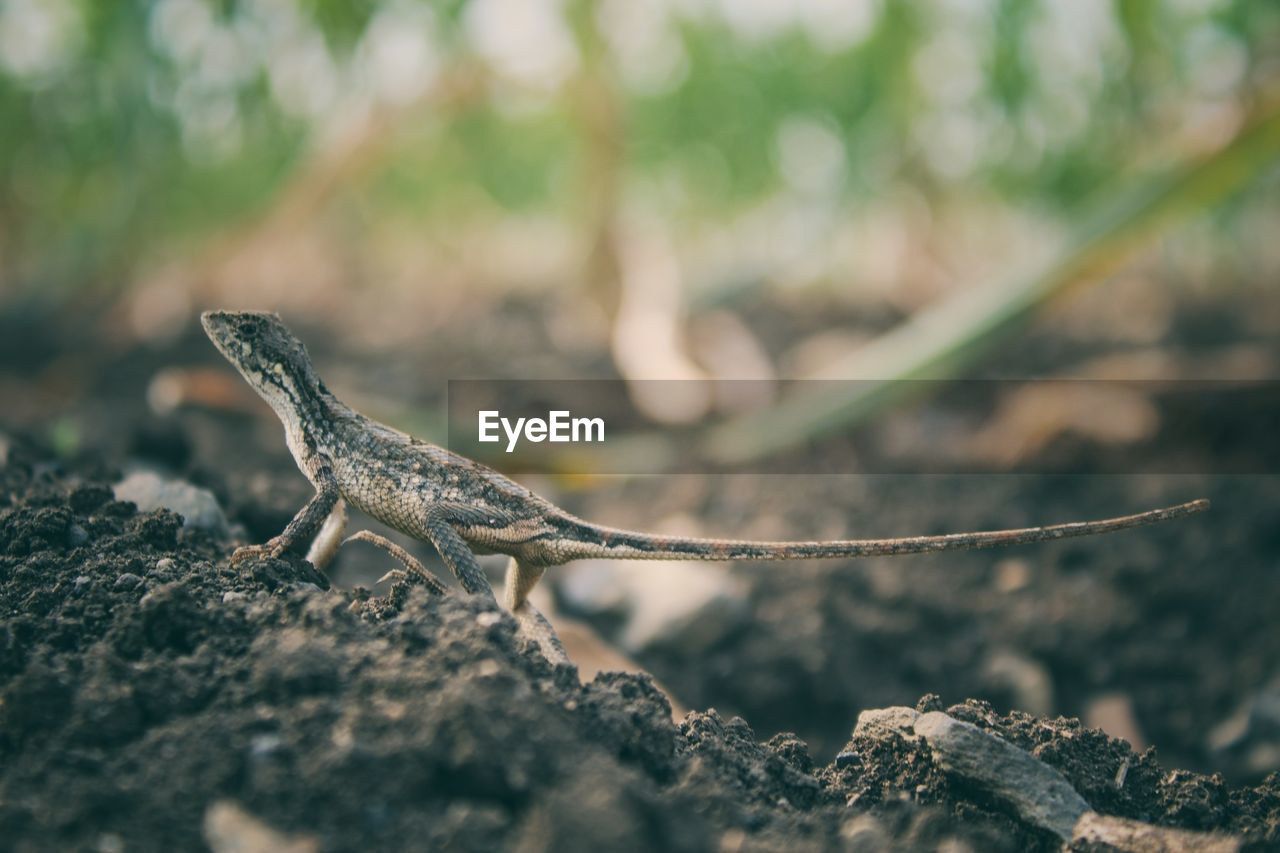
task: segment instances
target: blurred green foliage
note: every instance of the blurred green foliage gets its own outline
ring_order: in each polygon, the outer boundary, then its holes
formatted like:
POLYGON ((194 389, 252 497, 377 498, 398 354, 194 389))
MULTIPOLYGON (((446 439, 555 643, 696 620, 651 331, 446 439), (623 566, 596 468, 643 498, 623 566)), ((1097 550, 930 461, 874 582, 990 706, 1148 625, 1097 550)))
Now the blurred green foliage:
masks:
MULTIPOLYGON (((581 188, 580 80, 603 80, 618 103, 625 130, 623 185, 647 187, 676 218, 695 220, 728 215, 785 188, 850 206, 906 185, 930 198, 980 191, 1066 219, 1119 172, 1170 154, 1163 143, 1198 123, 1246 114, 1277 77, 1280 4, 1250 0, 1124 0, 1071 3, 1025 0, 774 4, 764 0, 670 0, 660 3, 481 0, 419 3, 414 0, 0 0, 0 282, 9 287, 115 287, 155 255, 262 212, 309 153, 324 146, 351 117, 389 109, 396 115, 395 143, 358 188, 366 215, 429 221, 532 211, 566 216, 581 188), (443 117, 423 94, 427 82, 477 59, 495 73, 484 94, 443 117), (583 21, 603 47, 589 51, 583 21)), ((1243 204, 1265 204, 1275 177, 1256 185, 1243 204)))

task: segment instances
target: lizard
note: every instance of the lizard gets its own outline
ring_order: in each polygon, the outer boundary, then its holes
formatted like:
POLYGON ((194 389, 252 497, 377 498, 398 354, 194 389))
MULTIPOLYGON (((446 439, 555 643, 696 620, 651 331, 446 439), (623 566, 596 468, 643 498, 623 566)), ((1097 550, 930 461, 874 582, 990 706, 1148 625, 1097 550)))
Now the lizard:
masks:
POLYGON ((1025 528, 888 538, 781 542, 664 536, 598 525, 575 516, 492 468, 368 418, 338 400, 319 378, 303 344, 273 312, 214 310, 201 314, 202 327, 215 346, 270 406, 284 425, 286 445, 316 492, 278 535, 261 545, 240 546, 232 555, 233 565, 250 558, 302 551, 320 569, 347 540, 362 539, 384 547, 436 594, 446 588, 404 550, 368 530, 342 541, 347 523, 346 502, 406 535, 432 545, 465 592, 494 599, 492 588, 475 558, 479 553, 508 555, 503 604, 516 618, 519 632, 535 643, 550 660, 568 661, 550 625, 528 598, 548 567, 579 559, 758 561, 896 555, 1019 544, 1105 533, 1180 517, 1207 509, 1205 498, 1120 517, 1025 528))

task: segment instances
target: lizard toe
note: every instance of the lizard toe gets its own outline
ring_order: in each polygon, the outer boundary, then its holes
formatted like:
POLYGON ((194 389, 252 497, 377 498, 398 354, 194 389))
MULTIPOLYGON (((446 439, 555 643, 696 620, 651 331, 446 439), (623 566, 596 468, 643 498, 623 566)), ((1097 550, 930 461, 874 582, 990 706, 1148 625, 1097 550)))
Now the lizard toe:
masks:
POLYGON ((231 555, 230 562, 231 566, 235 567, 247 561, 266 558, 277 558, 283 554, 284 549, 270 542, 260 545, 250 545, 238 547, 231 555))

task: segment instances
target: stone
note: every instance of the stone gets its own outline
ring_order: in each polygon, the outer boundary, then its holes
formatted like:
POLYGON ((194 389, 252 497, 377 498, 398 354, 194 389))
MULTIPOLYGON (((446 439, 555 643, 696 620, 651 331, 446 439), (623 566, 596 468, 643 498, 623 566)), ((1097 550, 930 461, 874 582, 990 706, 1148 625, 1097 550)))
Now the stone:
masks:
POLYGON ((853 731, 853 737, 881 737, 887 734, 895 734, 913 740, 917 737, 913 729, 921 714, 914 709, 902 705, 887 708, 863 710, 859 715, 853 731))
POLYGON ((203 823, 204 839, 213 853, 315 853, 320 849, 317 840, 308 836, 289 836, 272 828, 234 802, 226 800, 213 802, 206 810, 203 823))
POLYGON ((1081 816, 1075 825, 1071 841, 1071 849, 1092 850, 1101 848, 1136 853, 1237 853, 1241 848, 1241 841, 1235 837, 1154 826, 1138 821, 1103 815, 1089 810, 1081 816))
POLYGON ((166 508, 182 516, 184 520, 184 527, 206 530, 218 535, 227 535, 229 528, 227 520, 217 500, 211 492, 181 480, 165 479, 151 471, 135 471, 114 487, 115 499, 134 503, 140 512, 150 512, 157 509, 166 508))
POLYGON ((914 725, 914 732, 926 740, 940 766, 947 772, 971 782, 1011 806, 1022 819, 1069 842, 1076 822, 1090 807, 1060 772, 1003 739, 976 726, 935 711, 921 715, 914 725))
POLYGON ((625 614, 619 641, 623 648, 633 653, 655 645, 670 645, 693 653, 711 646, 747 618, 746 586, 725 567, 692 561, 667 561, 648 563, 642 568, 611 561, 583 561, 566 572, 559 586, 569 611, 590 614, 613 613, 625 614))

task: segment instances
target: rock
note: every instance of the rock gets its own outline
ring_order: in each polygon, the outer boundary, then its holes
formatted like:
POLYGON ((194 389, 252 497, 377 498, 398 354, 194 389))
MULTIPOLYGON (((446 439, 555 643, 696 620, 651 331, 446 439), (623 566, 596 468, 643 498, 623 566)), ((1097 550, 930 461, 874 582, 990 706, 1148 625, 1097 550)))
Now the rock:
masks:
POLYGON ((659 643, 676 646, 689 653, 708 647, 741 622, 746 616, 746 587, 724 567, 689 561, 647 563, 642 569, 612 561, 585 561, 566 573, 560 587, 569 610, 587 614, 618 613, 626 614, 619 642, 628 651, 635 652, 659 643))
POLYGON ((205 812, 203 826, 205 841, 214 853, 314 853, 319 850, 319 844, 314 838, 299 836, 289 836, 273 829, 235 803, 227 800, 220 800, 211 804, 205 812))
POLYGON ((260 759, 278 752, 284 744, 284 740, 279 734, 269 733, 258 735, 253 737, 250 743, 250 753, 253 758, 260 759))
POLYGON ((1088 810, 1076 822, 1070 842, 1070 850, 1112 849, 1137 853, 1235 853, 1241 849, 1241 842, 1234 837, 1160 827, 1133 820, 1103 815, 1088 810))
POLYGON ((113 833, 101 833, 95 841, 94 847, 97 853, 124 853, 126 846, 124 840, 120 835, 113 833))
POLYGON ((975 726, 936 711, 923 714, 914 724, 914 734, 924 737, 940 766, 950 774, 964 778, 1012 806, 1022 819, 1067 841, 1071 840, 1075 823, 1090 807, 1060 772, 1006 741, 975 726))
POLYGON ((995 565, 993 582, 996 590, 1004 594, 1008 594, 1025 588, 1030 582, 1032 574, 1031 566, 1027 560, 1015 557, 1002 559, 995 565))
POLYGON ((217 500, 211 492, 181 480, 167 480, 150 471, 138 471, 129 475, 114 487, 115 499, 134 503, 140 512, 149 512, 163 507, 183 516, 185 528, 204 529, 218 535, 228 535, 228 522, 217 500))
POLYGON ((141 577, 135 574, 126 572, 118 576, 113 584, 114 588, 126 590, 133 589, 146 582, 141 577))
POLYGON ((623 581, 612 562, 598 561, 578 561, 566 566, 556 579, 558 591, 567 609, 576 613, 593 616, 624 614, 627 608, 626 594, 623 581))
POLYGON ((912 708, 901 706, 888 707, 890 708, 864 710, 859 715, 853 731, 853 737, 866 736, 875 737, 894 734, 911 739, 917 738, 913 728, 921 714, 912 708))
POLYGON ((657 643, 667 644, 693 653, 711 646, 743 621, 746 615, 746 588, 724 568, 698 563, 655 563, 646 568, 661 567, 660 571, 633 572, 630 592, 631 612, 622 636, 624 648, 638 651, 657 643))

